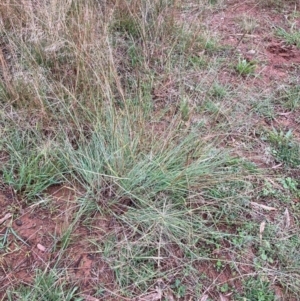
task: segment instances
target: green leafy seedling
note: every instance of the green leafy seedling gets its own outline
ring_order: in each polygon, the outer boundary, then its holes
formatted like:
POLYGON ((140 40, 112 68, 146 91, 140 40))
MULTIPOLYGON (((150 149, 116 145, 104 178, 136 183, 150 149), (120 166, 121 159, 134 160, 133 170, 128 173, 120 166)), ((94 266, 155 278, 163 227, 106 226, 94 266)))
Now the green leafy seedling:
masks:
POLYGON ((254 73, 256 67, 254 62, 252 61, 247 61, 249 60, 239 58, 237 65, 236 64, 235 69, 238 73, 240 75, 244 76, 249 75, 254 73))

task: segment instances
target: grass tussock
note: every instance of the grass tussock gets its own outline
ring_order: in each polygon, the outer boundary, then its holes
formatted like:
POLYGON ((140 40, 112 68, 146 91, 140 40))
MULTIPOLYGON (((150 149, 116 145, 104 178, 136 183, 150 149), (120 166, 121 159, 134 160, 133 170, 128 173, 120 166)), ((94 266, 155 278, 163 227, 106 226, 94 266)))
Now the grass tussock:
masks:
MULTIPOLYGON (((21 212, 40 206, 51 219, 60 206, 47 196, 54 186, 66 185, 75 191, 71 209, 64 209, 58 216, 66 216, 62 232, 56 224, 49 249, 51 254, 29 282, 23 279, 6 283, 8 300, 85 300, 86 296, 100 300, 150 300, 151 293, 154 300, 216 300, 231 296, 235 300, 272 300, 281 292, 284 301, 299 295, 299 205, 299 181, 296 170, 299 165, 299 143, 290 131, 257 128, 257 118, 277 119, 277 106, 295 113, 298 109, 298 87, 286 89, 277 97, 250 85, 258 77, 259 63, 254 66, 245 59, 239 59, 237 66, 227 57, 229 52, 235 62, 241 57, 235 46, 222 44, 220 36, 204 23, 208 13, 227 8, 223 1, 134 1, 76 1, 28 1, 4 0, 0 5, 0 185, 10 189, 23 209, 17 212, 13 206, 5 207, 13 221, 26 215, 21 212), (93 270, 85 283, 81 283, 76 274, 82 260, 78 259, 74 273, 73 250, 79 246, 106 267, 108 284, 93 270), (259 160, 254 155, 259 151, 259 160), (268 164, 268 169, 259 168, 268 164)), ((17 249, 11 249, 13 239, 5 233, 15 225, 4 224, 0 231, 0 253, 8 260, 17 249)), ((3 265, 3 273, 2 280, 7 281, 8 269, 3 265)))

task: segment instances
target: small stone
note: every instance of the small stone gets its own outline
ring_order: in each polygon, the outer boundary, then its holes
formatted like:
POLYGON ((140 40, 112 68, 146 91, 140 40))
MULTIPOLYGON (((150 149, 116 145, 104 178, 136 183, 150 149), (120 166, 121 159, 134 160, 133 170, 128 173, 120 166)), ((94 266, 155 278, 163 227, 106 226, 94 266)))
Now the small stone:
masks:
POLYGON ((15 223, 17 226, 22 226, 22 224, 23 224, 21 220, 16 220, 15 223))
POLYGON ((252 49, 248 51, 247 54, 252 55, 253 55, 257 52, 253 49, 252 49))
POLYGON ((40 251, 45 252, 46 248, 42 245, 41 244, 37 244, 37 247, 40 251))

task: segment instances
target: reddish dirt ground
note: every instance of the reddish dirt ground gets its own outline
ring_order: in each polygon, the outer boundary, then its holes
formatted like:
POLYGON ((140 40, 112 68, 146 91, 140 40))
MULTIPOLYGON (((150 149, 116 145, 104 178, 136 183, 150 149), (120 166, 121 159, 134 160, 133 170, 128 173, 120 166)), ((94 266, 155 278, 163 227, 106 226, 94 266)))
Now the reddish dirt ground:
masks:
MULTIPOLYGON (((54 186, 49 188, 46 194, 52 199, 50 208, 45 209, 30 207, 22 210, 22 202, 18 201, 9 188, 0 193, 1 218, 10 213, 11 217, 1 223, 0 228, 1 235, 8 233, 4 251, 6 250, 10 252, 1 251, 0 274, 0 280, 1 286, 0 301, 3 297, 7 288, 20 283, 27 284, 31 283, 37 269, 45 270, 48 266, 53 267, 57 261, 58 256, 65 258, 59 262, 67 268, 68 277, 80 287, 82 294, 86 294, 85 298, 88 299, 89 294, 94 293, 96 288, 99 283, 109 291, 114 289, 114 279, 113 274, 109 267, 87 242, 87 238, 101 240, 101 237, 109 231, 109 221, 100 216, 95 218, 93 228, 98 230, 90 230, 86 227, 79 224, 73 233, 69 244, 67 248, 67 254, 62 252, 64 241, 65 230, 69 227, 72 222, 75 195, 73 190, 67 187, 54 186)), ((104 293, 103 300, 114 300, 108 293, 104 293)))
MULTIPOLYGON (((218 12, 207 17, 207 26, 214 29, 222 39, 222 44, 234 47, 239 57, 255 63, 256 69, 255 73, 260 75, 252 78, 242 79, 243 85, 247 85, 250 89, 254 89, 260 88, 266 91, 269 89, 271 93, 273 88, 281 85, 285 85, 289 86, 291 74, 300 84, 300 49, 293 45, 289 45, 281 37, 276 37, 274 27, 281 27, 288 30, 286 15, 277 11, 264 7, 260 7, 256 1, 241 1, 230 0, 225 11, 218 12), (250 34, 244 31, 241 21, 245 19, 255 20, 255 25, 250 34)), ((299 114, 299 110, 294 112, 285 112, 284 108, 278 108, 276 119, 273 120, 274 127, 284 129, 293 129, 294 136, 299 139, 300 137, 299 114)), ((233 74, 226 71, 221 72, 220 81, 240 84, 240 80, 233 74)), ((295 9, 291 3, 291 7, 285 6, 285 13, 291 12, 295 9)), ((300 24, 300 18, 293 20, 294 24, 300 24)), ((273 126, 273 123, 268 122, 267 126, 273 126)))
MULTIPOLYGON (((238 52, 240 57, 250 61, 254 61, 257 66, 256 72, 260 74, 259 81, 254 84, 265 85, 279 80, 284 82, 291 70, 297 70, 297 66, 300 62, 300 49, 297 49, 295 45, 287 45, 282 39, 274 37, 274 26, 286 28, 286 15, 274 10, 266 8, 262 8, 256 1, 244 1, 228 0, 226 9, 215 13, 207 15, 206 24, 210 30, 213 30, 221 39, 221 44, 232 46, 238 52), (247 25, 243 25, 243 22, 253 23, 253 25, 248 25, 250 29, 247 28, 247 25)), ((294 8, 291 4, 290 11, 293 11, 294 8)))

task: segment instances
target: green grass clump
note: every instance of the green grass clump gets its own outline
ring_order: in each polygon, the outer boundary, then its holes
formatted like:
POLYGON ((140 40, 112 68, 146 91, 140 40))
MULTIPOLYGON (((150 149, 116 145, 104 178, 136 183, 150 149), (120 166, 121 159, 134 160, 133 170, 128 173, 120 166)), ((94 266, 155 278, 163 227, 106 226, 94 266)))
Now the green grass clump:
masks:
POLYGON ((291 166, 292 167, 296 168, 295 167, 299 166, 300 162, 300 144, 293 140, 293 135, 292 130, 289 130, 289 131, 285 133, 285 132, 281 130, 279 131, 275 129, 272 130, 274 131, 270 131, 269 134, 268 138, 270 142, 273 146, 273 153, 277 159, 286 164, 291 166))
POLYGON ((116 119, 114 113, 107 111, 106 116, 106 122, 98 125, 88 140, 79 145, 75 151, 71 145, 67 145, 60 156, 67 161, 71 171, 77 176, 77 180, 88 190, 101 192, 105 190, 107 185, 112 187, 114 196, 145 200, 155 199, 159 194, 164 194, 173 198, 183 197, 191 190, 204 188, 224 179, 224 174, 229 181, 231 173, 234 177, 234 165, 239 163, 228 155, 210 145, 205 145, 197 137, 197 132, 187 132, 179 130, 172 128, 163 141, 154 134, 146 133, 146 129, 139 128, 127 117, 116 119), (185 137, 179 139, 179 134, 185 137), (143 143, 148 139, 147 144, 143 143))
POLYGON ((47 140, 41 139, 39 133, 31 130, 20 132, 14 130, 2 138, 0 150, 6 152, 8 156, 8 160, 0 166, 0 171, 2 175, 4 183, 11 186, 16 192, 21 194, 28 199, 32 199, 40 194, 51 185, 61 183, 64 179, 63 175, 66 170, 64 165, 59 162, 57 145, 51 139, 47 140))
POLYGON ((244 76, 249 75, 254 73, 256 67, 254 63, 254 62, 239 58, 238 62, 235 67, 235 69, 238 73, 240 75, 244 76))
POLYGON ((294 45, 298 48, 300 48, 300 30, 296 28, 292 28, 288 31, 282 28, 279 28, 277 31, 277 35, 282 38, 284 39, 287 44, 294 45))
POLYGON ((286 109, 290 111, 294 111, 298 109, 300 106, 300 88, 297 84, 294 86, 288 87, 279 92, 278 102, 286 109))
POLYGON ((76 287, 68 287, 67 283, 61 280, 61 275, 56 271, 52 270, 48 272, 46 271, 37 271, 32 285, 22 285, 8 292, 8 300, 11 301, 17 300, 24 301, 30 300, 35 301, 61 301, 59 300, 68 301, 80 301, 84 298, 78 297, 76 291, 79 289, 76 287))

